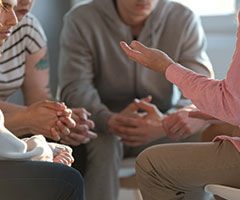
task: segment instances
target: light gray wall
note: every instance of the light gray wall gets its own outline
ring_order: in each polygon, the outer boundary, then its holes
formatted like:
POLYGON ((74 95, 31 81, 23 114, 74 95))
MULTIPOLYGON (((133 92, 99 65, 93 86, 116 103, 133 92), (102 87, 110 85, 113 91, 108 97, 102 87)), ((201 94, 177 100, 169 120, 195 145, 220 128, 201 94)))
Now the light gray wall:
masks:
MULTIPOLYGON (((62 27, 63 19, 64 14, 70 9, 71 5, 71 1, 69 0, 35 0, 35 4, 32 10, 32 13, 38 18, 44 29, 47 36, 48 40, 49 55, 51 68, 50 71, 50 75, 51 79, 50 82, 51 88, 53 95, 55 95, 57 86, 58 63, 59 47, 59 40, 60 32, 62 27)), ((22 103, 22 96, 20 92, 16 92, 10 99, 11 103, 12 102, 22 103)))
POLYGON ((236 37, 236 29, 237 27, 236 16, 237 15, 233 14, 231 15, 221 16, 213 17, 215 16, 209 17, 202 17, 202 21, 203 27, 206 33, 208 44, 207 52, 212 62, 214 69, 216 78, 221 79, 225 77, 227 71, 230 64, 235 45, 236 37))

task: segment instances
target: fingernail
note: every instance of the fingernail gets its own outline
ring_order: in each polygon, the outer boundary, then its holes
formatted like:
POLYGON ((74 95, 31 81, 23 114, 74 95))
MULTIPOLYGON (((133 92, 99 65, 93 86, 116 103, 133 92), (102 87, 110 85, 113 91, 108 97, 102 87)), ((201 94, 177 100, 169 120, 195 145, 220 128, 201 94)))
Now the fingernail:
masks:
POLYGON ((56 137, 56 141, 60 141, 61 139, 62 138, 58 135, 54 136, 56 137))

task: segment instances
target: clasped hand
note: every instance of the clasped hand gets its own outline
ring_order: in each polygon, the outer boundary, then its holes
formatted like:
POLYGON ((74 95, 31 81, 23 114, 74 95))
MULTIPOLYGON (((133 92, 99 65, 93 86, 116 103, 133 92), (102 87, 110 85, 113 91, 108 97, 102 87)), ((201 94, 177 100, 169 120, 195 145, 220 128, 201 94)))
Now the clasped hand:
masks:
POLYGON ((56 141, 60 141, 65 144, 72 145, 77 145, 88 142, 91 138, 95 138, 98 136, 89 130, 94 127, 94 123, 88 119, 89 113, 84 109, 76 108, 72 109, 68 109, 64 103, 56 102, 46 100, 33 104, 27 108, 27 118, 29 125, 30 132, 34 134, 41 134, 56 141))
POLYGON ((108 122, 109 132, 116 135, 120 138, 123 143, 129 146, 139 146, 150 142, 165 136, 162 130, 162 126, 161 122, 164 116, 157 108, 156 106, 150 103, 152 97, 148 97, 140 100, 136 99, 132 103, 119 113, 111 116, 108 122))

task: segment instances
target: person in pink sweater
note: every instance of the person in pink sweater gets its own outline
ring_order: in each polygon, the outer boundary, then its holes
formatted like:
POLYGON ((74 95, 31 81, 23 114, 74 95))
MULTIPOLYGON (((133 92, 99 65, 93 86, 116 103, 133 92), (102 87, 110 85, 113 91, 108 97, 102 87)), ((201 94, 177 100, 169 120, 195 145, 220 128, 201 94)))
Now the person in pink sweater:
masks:
MULTIPOLYGON (((240 186, 240 137, 218 136, 213 142, 201 143, 170 144, 158 145, 150 148, 141 153, 138 157, 136 163, 137 177, 142 195, 144 200, 163 200, 192 199, 197 200, 210 198, 204 191, 204 186, 208 184, 221 184, 239 188, 240 186)), ((176 63, 162 51, 146 47, 137 41, 133 41, 129 46, 123 41, 120 45, 129 58, 157 72, 164 74, 169 81, 177 85, 181 90, 186 98, 190 99, 202 113, 199 117, 206 118, 216 118, 236 126, 240 126, 240 80, 239 76, 240 72, 240 27, 239 25, 237 35, 236 48, 226 78, 222 80, 211 79, 193 72, 176 63)), ((136 104, 147 111, 148 113, 156 112, 156 108, 149 104, 136 100, 136 104)), ((240 14, 238 14, 238 21, 240 21, 240 14)))

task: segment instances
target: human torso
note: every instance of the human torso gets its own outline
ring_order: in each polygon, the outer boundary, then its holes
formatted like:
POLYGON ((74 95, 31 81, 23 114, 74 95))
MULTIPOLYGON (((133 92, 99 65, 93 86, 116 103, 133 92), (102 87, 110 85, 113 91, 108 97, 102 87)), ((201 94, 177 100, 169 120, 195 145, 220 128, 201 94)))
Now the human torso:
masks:
MULTIPOLYGON (((86 43, 92 54, 93 69, 94 73, 93 82, 101 98, 102 102, 106 105, 113 111, 119 111, 131 102, 135 98, 141 98, 149 95, 153 95, 153 103, 155 103, 161 111, 165 112, 173 105, 173 85, 169 82, 161 75, 145 68, 128 59, 119 46, 119 41, 125 41, 129 43, 133 40, 131 28, 127 26, 118 19, 114 21, 93 7, 89 6, 84 10, 78 10, 79 16, 75 16, 76 19, 80 19, 77 26, 82 31, 83 39, 86 43), (92 16, 87 16, 89 12, 92 16)), ((184 31, 179 28, 182 24, 178 25, 172 32, 171 26, 173 19, 169 17, 164 21, 152 21, 153 19, 149 18, 137 39, 149 47, 161 49, 167 53, 177 61, 180 57, 179 53, 182 43, 181 38, 184 31), (152 27, 153 23, 156 28, 153 32, 152 27)))

